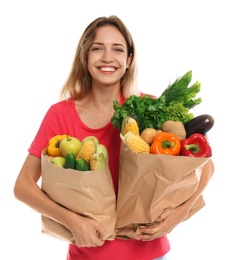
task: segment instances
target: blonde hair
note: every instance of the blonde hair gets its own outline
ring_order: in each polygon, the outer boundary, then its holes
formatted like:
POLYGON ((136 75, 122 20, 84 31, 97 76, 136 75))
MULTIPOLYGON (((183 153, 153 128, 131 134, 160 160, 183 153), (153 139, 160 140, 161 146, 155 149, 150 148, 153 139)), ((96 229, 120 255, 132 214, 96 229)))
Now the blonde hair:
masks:
POLYGON ((128 52, 128 58, 131 54, 132 58, 131 64, 121 79, 121 91, 125 97, 125 98, 131 95, 139 95, 140 93, 137 84, 137 73, 136 52, 134 42, 132 37, 126 26, 124 24, 118 17, 113 15, 108 17, 100 17, 96 19, 87 26, 80 39, 77 47, 75 55, 69 75, 67 79, 60 92, 60 99, 64 99, 70 97, 74 99, 80 99, 86 96, 90 92, 91 88, 91 77, 88 70, 88 53, 96 34, 97 29, 103 26, 107 25, 111 25, 116 27, 122 34, 126 41, 128 52))

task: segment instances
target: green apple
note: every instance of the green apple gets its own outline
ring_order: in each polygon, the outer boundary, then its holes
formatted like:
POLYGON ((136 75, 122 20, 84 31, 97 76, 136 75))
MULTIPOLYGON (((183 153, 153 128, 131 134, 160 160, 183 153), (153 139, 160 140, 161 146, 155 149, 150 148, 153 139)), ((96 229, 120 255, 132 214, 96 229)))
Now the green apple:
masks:
POLYGON ((89 140, 89 139, 94 141, 95 144, 99 144, 99 142, 98 138, 97 138, 94 136, 89 136, 85 137, 82 141, 82 145, 83 144, 88 140, 89 140))
POLYGON ((64 167, 65 163, 65 158, 60 156, 55 156, 57 157, 53 157, 50 162, 60 167, 64 167))
POLYGON ((75 137, 68 136, 60 142, 60 151, 63 157, 67 157, 65 156, 69 153, 73 153, 76 157, 80 149, 82 145, 82 143, 79 139, 75 137))
POLYGON ((108 150, 107 149, 103 144, 99 143, 98 145, 97 143, 96 149, 96 153, 103 153, 105 160, 106 162, 108 159, 108 150))

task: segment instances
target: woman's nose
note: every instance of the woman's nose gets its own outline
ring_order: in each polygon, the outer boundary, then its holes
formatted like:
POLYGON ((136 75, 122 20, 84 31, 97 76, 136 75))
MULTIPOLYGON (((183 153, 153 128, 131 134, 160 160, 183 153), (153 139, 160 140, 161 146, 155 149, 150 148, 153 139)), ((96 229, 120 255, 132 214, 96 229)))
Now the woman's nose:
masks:
POLYGON ((105 62, 109 62, 113 61, 113 56, 110 51, 105 50, 103 53, 102 58, 103 61, 105 62))

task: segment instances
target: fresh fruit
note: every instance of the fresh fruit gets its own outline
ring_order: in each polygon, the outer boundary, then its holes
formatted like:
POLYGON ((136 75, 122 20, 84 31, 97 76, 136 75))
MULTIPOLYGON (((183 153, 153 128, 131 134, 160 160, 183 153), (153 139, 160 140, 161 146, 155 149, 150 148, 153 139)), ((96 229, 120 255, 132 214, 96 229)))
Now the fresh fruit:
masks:
POLYGON ((88 171, 90 170, 90 166, 88 162, 84 159, 82 158, 80 158, 76 160, 76 170, 83 171, 88 171))
POLYGON ((54 157, 55 156, 46 155, 46 160, 50 162, 51 162, 51 161, 54 157))
POLYGON ((61 156, 55 156, 57 157, 53 157, 50 162, 60 167, 64 167, 65 163, 65 158, 61 156))
POLYGON ((63 157, 67 157, 65 156, 69 153, 73 153, 76 157, 82 145, 82 143, 78 138, 67 135, 66 138, 61 141, 60 146, 60 150, 63 157))
POLYGON ((67 135, 58 135, 54 137, 56 138, 51 138, 52 143, 58 143, 59 148, 61 156, 52 156, 48 154, 46 156, 48 161, 52 163, 62 167, 65 169, 75 169, 80 171, 84 171, 97 170, 102 169, 105 165, 108 158, 108 152, 107 147, 100 143, 98 138, 94 136, 86 136, 81 142, 78 138, 65 134, 67 135), (61 136, 64 139, 60 140, 61 136), (91 165, 89 164, 91 159, 91 165))

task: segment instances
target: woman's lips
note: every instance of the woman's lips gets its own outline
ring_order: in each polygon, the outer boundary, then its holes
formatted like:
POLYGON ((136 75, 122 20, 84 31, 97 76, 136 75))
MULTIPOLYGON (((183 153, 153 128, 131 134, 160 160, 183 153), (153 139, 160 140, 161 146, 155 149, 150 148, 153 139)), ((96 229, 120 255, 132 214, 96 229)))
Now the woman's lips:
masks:
POLYGON ((111 66, 102 66, 98 67, 99 70, 104 73, 111 73, 116 71, 116 68, 111 66))

